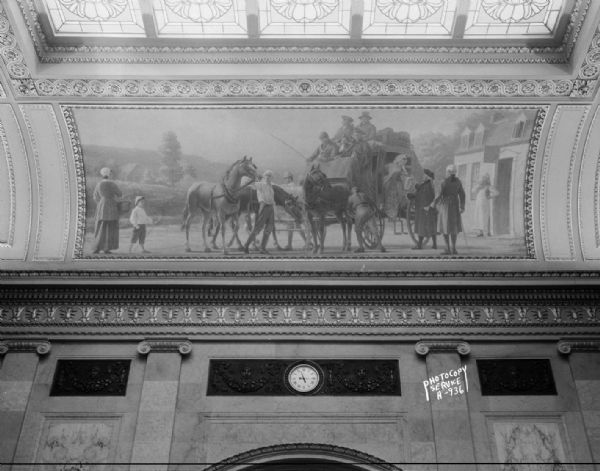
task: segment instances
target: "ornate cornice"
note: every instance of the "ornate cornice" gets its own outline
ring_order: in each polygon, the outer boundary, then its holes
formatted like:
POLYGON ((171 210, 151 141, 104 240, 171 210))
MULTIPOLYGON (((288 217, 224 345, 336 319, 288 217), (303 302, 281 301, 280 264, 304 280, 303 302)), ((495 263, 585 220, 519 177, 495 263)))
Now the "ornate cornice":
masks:
MULTIPOLYGON (((189 335, 266 334, 294 335, 300 333, 311 335, 424 335, 434 339, 439 335, 471 335, 484 332, 494 335, 578 335, 600 330, 600 312, 597 308, 600 294, 595 290, 472 290, 374 289, 363 288, 297 289, 255 288, 225 289, 212 288, 186 289, 134 288, 105 290, 88 287, 61 291, 39 289, 32 293, 25 288, 6 290, 0 303, 0 326, 6 334, 18 335, 22 332, 33 331, 47 335, 58 333, 84 335, 108 334, 152 336, 143 344, 142 350, 179 347, 189 335), (165 342, 164 335, 176 337, 165 342)), ((440 341, 425 341, 419 349, 440 348, 440 341)), ((448 347, 465 351, 458 341, 448 347)))
POLYGON ((558 351, 563 354, 568 355, 574 351, 591 351, 600 352, 600 339, 589 339, 585 340, 560 340, 557 345, 558 351))
POLYGON ((152 352, 178 352, 182 355, 187 355, 191 353, 192 349, 192 345, 190 341, 186 339, 148 339, 139 343, 137 347, 137 352, 141 355, 147 355, 152 352))
POLYGON ((10 79, 15 93, 21 96, 35 96, 36 93, 31 80, 31 73, 25 61, 25 59, 6 13, 4 5, 0 1, 0 57, 6 69, 8 78, 10 79))
POLYGON ((5 340, 0 340, 0 356, 4 355, 10 351, 15 352, 35 352, 39 355, 44 355, 48 354, 51 348, 51 343, 47 340, 21 339, 9 339, 5 340))
POLYGON ((37 79, 33 81, 36 94, 40 96, 105 97, 134 98, 162 97, 177 98, 266 98, 281 97, 286 98, 331 97, 458 97, 553 97, 586 96, 573 80, 541 80, 531 79, 525 80, 441 79, 347 79, 343 78, 323 79, 239 79, 227 80, 158 80, 128 79, 122 80, 94 79, 90 80, 84 79, 71 80, 63 79, 37 79))
POLYGON ((424 340, 418 342, 415 346, 415 350, 418 355, 425 356, 431 352, 443 352, 456 351, 459 355, 464 356, 468 355, 470 353, 471 349, 470 345, 464 341, 431 340, 424 340))

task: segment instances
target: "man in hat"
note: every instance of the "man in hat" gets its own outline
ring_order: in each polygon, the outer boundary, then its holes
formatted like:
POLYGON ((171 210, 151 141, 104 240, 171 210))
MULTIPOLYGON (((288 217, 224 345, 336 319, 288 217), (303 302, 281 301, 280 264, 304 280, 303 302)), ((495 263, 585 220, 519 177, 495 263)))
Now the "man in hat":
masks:
POLYGON ((333 140, 340 145, 342 141, 345 137, 347 139, 351 137, 354 129, 353 121, 355 121, 351 117, 344 115, 342 118, 342 125, 335 134, 333 140))
POLYGON ((423 242, 425 238, 431 237, 433 243, 432 248, 437 250, 437 217, 436 210, 430 207, 435 198, 435 192, 433 184, 434 176, 433 172, 428 169, 424 169, 424 182, 415 185, 415 193, 409 193, 408 197, 414 200, 415 206, 415 222, 414 231, 418 238, 418 242, 412 249, 419 250, 423 248, 423 242))
POLYGON ((353 186, 348 201, 348 214, 354 219, 355 231, 359 247, 353 251, 359 253, 365 252, 365 245, 363 233, 367 228, 376 240, 377 248, 382 252, 387 252, 383 246, 375 220, 376 211, 374 206, 365 194, 361 192, 357 186, 353 186))
POLYGON ((119 248, 119 220, 120 214, 118 200, 122 195, 120 190, 116 183, 111 180, 112 172, 110 168, 106 167, 100 170, 101 180, 94 189, 93 198, 96 203, 95 228, 94 237, 93 253, 96 254, 103 250, 106 255, 119 248))
POLYGON ((359 117, 359 125, 357 126, 362 132, 364 136, 364 140, 368 142, 374 141, 376 137, 376 128, 371 122, 372 117, 370 115, 368 111, 363 111, 359 117))
POLYGON ((457 170, 455 165, 449 165, 446 171, 447 177, 442 184, 440 193, 430 207, 436 206, 438 209, 438 220, 437 231, 443 235, 446 245, 446 249, 442 254, 444 255, 457 254, 456 246, 457 234, 463 231, 461 214, 465 209, 465 193, 461 181, 456 176, 457 170))
POLYGON ((259 205, 259 211, 253 229, 248 238, 243 248, 244 253, 249 253, 249 246, 264 228, 261 244, 259 249, 260 253, 268 255, 269 253, 266 248, 269 237, 274 228, 274 208, 275 204, 274 195, 274 191, 272 185, 273 172, 267 169, 263 174, 263 179, 253 184, 257 192, 257 197, 259 205))
POLYGON ((136 196, 135 201, 135 206, 132 211, 129 220, 133 227, 133 230, 130 242, 129 252, 132 252, 133 246, 138 242, 143 253, 151 253, 145 249, 146 232, 146 224, 155 224, 155 220, 148 216, 145 210, 145 200, 144 196, 136 196))
POLYGON ((339 149, 336 143, 331 140, 327 132, 320 132, 319 138, 321 142, 319 146, 308 159, 308 162, 312 162, 316 160, 318 162, 327 162, 332 160, 336 157, 339 152, 339 149))
POLYGON ((351 159, 349 172, 347 176, 351 184, 365 188, 365 175, 369 172, 371 149, 368 144, 364 140, 364 135, 360 129, 354 128, 352 137, 353 141, 351 148, 350 148, 345 151, 351 159))

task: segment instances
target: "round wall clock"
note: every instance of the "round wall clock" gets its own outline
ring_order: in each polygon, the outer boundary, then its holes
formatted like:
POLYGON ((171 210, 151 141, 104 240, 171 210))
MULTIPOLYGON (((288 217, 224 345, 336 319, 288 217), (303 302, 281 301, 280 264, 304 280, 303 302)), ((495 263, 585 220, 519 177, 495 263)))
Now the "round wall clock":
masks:
POLYGON ((311 393, 316 391, 321 384, 322 376, 320 369, 315 365, 304 363, 298 363, 289 368, 286 377, 287 383, 292 390, 299 393, 311 393))

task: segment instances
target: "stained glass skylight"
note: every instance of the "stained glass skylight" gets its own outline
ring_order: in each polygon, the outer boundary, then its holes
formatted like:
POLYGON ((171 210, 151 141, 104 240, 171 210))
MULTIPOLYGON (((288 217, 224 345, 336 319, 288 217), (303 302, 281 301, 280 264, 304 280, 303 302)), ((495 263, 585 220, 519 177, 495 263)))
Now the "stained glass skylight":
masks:
POLYGON ((194 1, 186 0, 153 0, 153 6, 157 32, 159 37, 247 37, 247 24, 245 0, 198 0, 194 1))
POLYGON ((334 37, 349 37, 350 33, 351 7, 351 0, 258 0, 260 33, 261 37, 317 37, 321 36, 334 37))
POLYGON ((55 36, 106 37, 189 38, 239 38, 244 39, 307 38, 372 39, 396 41, 404 39, 413 40, 419 38, 438 39, 442 42, 467 39, 475 43, 481 38, 521 39, 527 41, 533 37, 542 39, 556 36, 561 30, 557 26, 561 17, 569 14, 576 0, 19 0, 37 8, 43 4, 55 36), (359 23, 362 15, 362 28, 355 28, 359 23))
POLYGON ((556 28, 564 0, 471 0, 468 12, 464 37, 550 36, 556 28))
POLYGON ((54 33, 58 36, 101 36, 105 37, 142 36, 146 35, 143 23, 140 5, 138 0, 46 0, 46 5, 54 33))
POLYGON ((458 0, 364 0, 363 37, 446 37, 451 36, 458 0))

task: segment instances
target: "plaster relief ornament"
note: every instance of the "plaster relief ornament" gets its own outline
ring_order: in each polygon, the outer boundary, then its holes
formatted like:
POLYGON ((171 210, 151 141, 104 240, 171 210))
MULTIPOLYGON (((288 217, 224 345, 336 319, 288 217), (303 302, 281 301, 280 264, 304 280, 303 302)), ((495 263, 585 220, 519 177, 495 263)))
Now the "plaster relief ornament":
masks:
POLYGON ((485 12, 491 17, 504 23, 513 23, 526 20, 539 13, 549 6, 550 0, 482 0, 482 6, 485 12))
POLYGON ((323 18, 330 14, 338 5, 339 0, 271 0, 271 5, 279 14, 288 19, 298 23, 309 23, 323 18))
POLYGON ((181 17, 200 23, 208 23, 223 16, 231 8, 233 4, 232 0, 165 0, 165 4, 172 12, 181 17))
POLYGON ((93 21, 106 21, 119 16, 124 12, 128 5, 128 0, 58 0, 68 11, 80 17, 93 21))
POLYGON ((384 15, 393 20, 400 23, 415 23, 427 19, 437 12, 443 5, 446 0, 377 0, 376 4, 378 8, 384 15))

